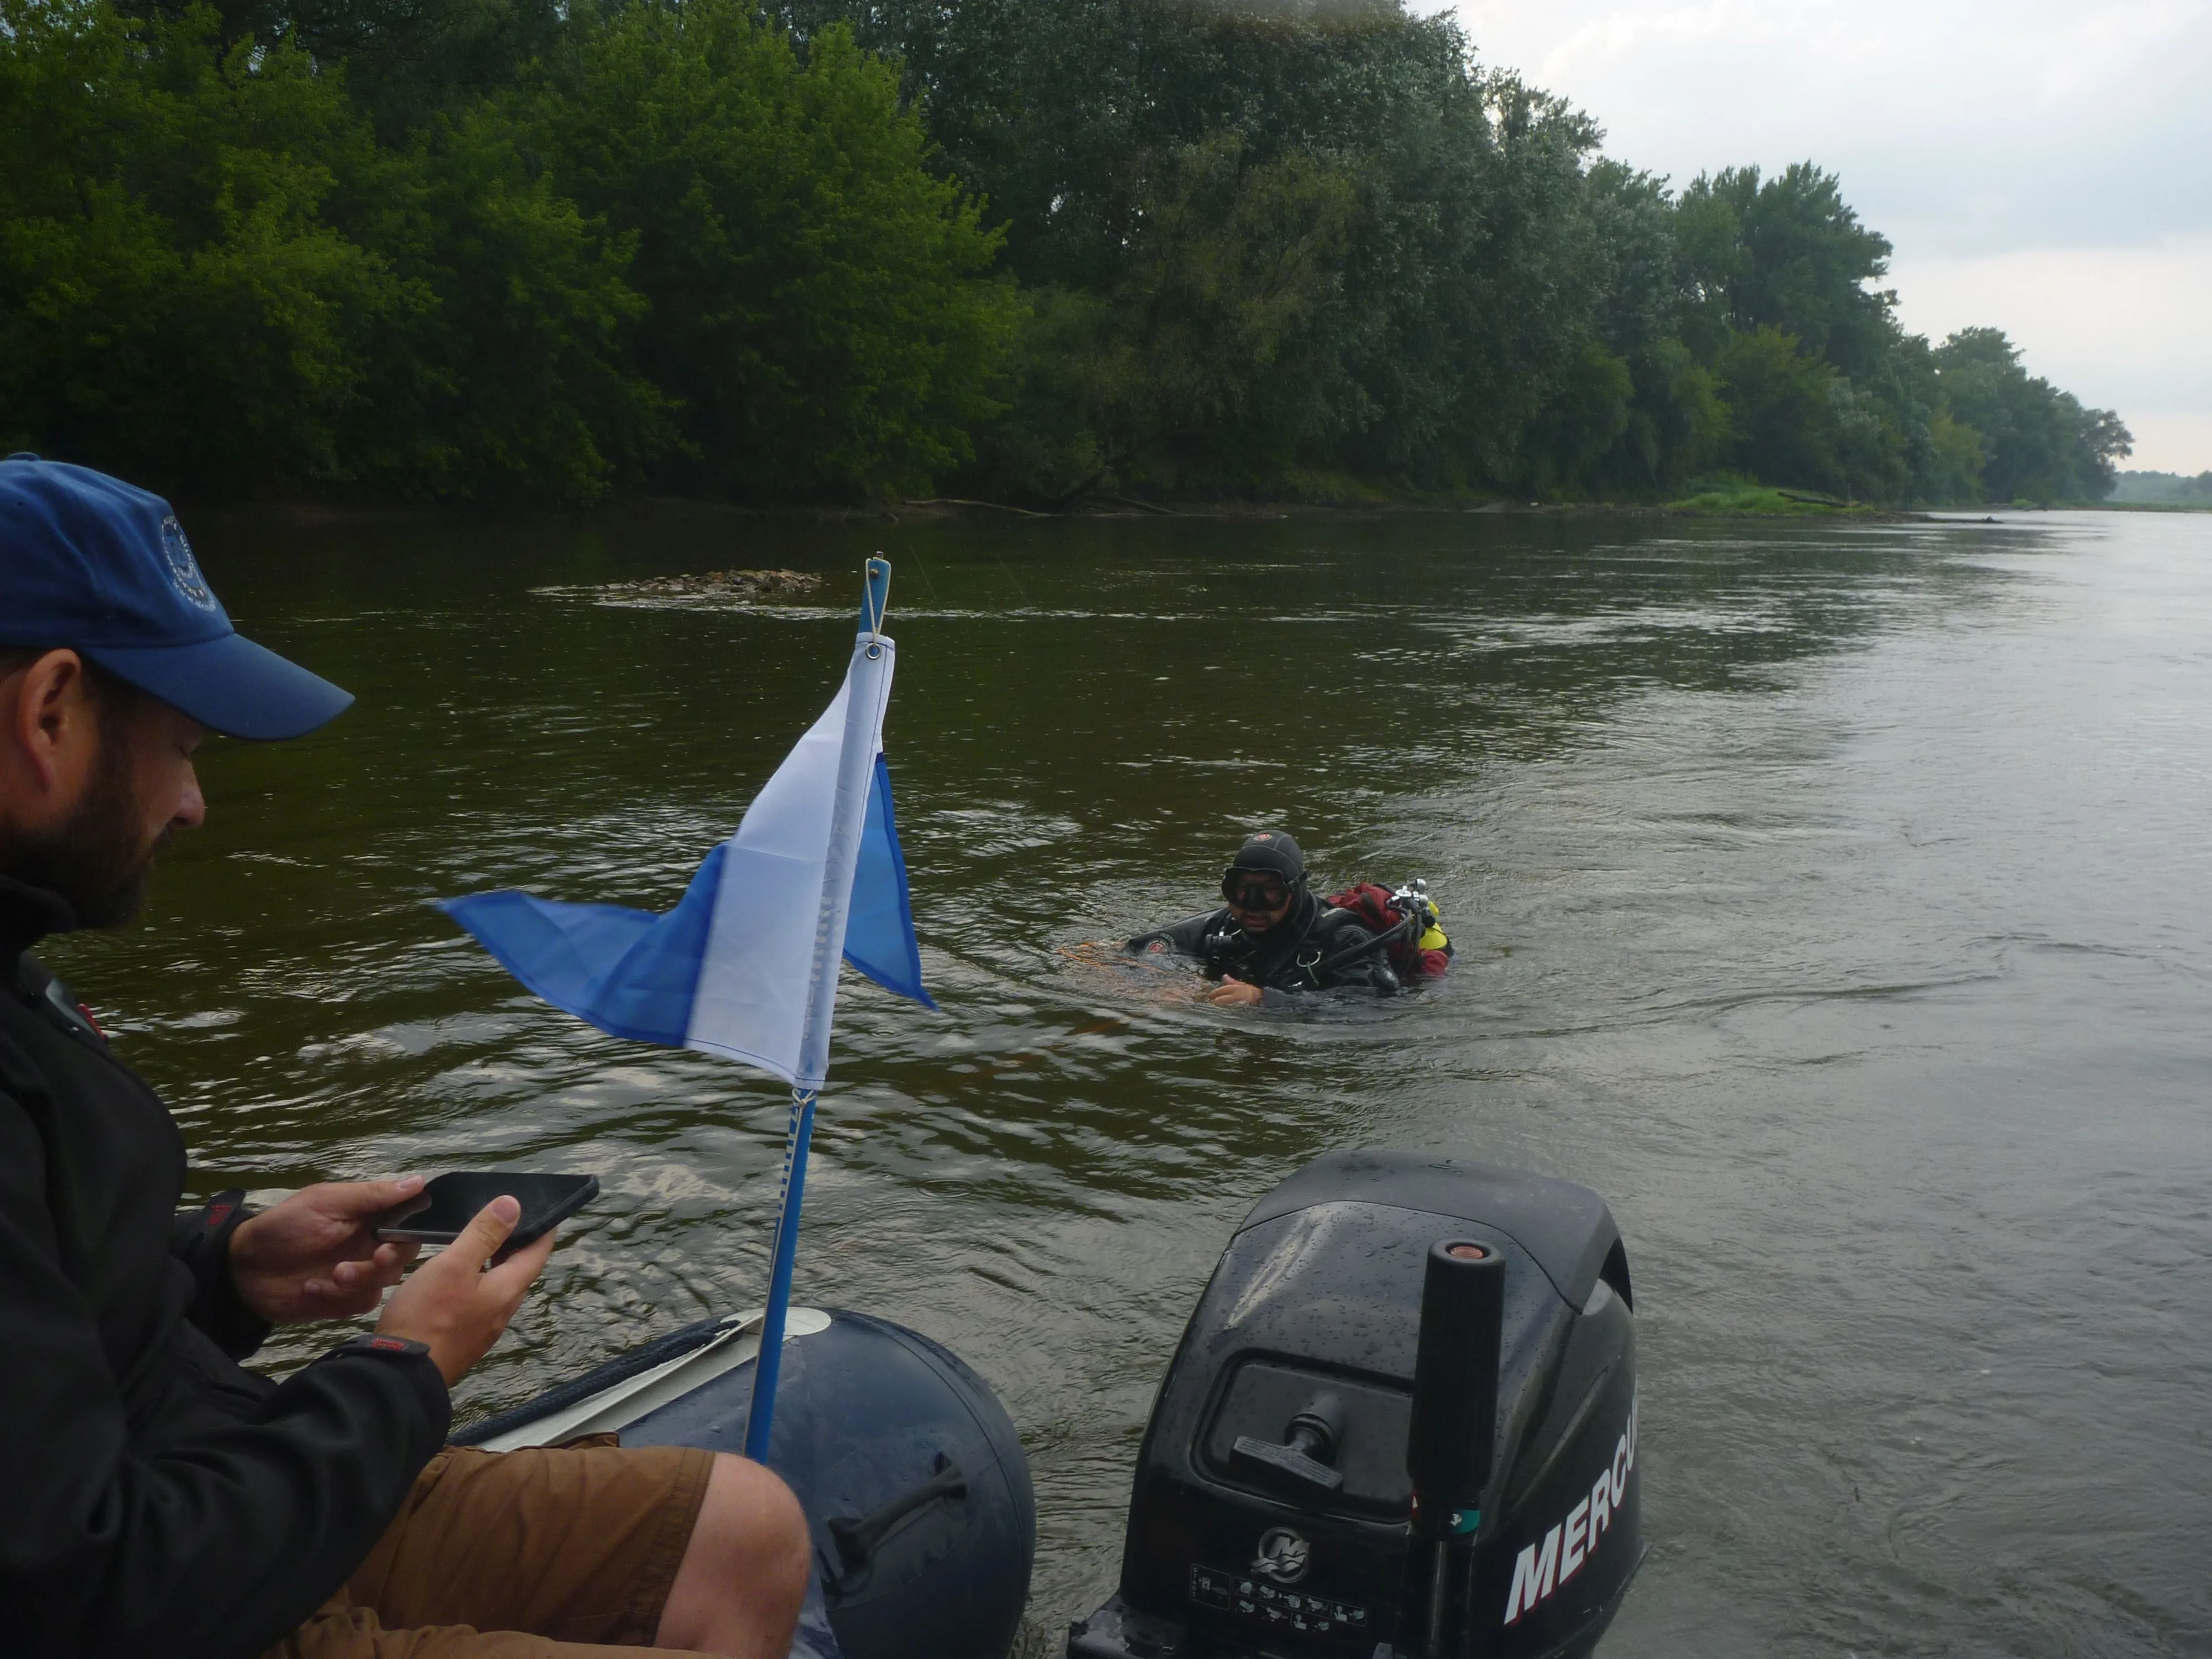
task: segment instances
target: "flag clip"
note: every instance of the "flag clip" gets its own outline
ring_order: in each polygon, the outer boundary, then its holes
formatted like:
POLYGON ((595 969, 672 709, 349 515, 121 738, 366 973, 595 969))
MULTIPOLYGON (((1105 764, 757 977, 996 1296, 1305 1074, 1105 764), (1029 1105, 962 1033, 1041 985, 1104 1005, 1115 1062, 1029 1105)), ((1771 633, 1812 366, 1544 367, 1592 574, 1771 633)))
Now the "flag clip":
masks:
POLYGON ((866 560, 864 568, 864 591, 859 630, 869 637, 866 653, 870 661, 880 657, 882 646, 881 624, 886 610, 890 569, 890 562, 879 555, 866 560))

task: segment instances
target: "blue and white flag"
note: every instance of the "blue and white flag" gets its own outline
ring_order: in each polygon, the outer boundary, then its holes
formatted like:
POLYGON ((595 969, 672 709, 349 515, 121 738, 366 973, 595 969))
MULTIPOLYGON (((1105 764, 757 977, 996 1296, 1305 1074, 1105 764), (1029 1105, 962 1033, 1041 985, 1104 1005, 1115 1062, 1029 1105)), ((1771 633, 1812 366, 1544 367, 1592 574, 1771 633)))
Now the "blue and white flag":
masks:
POLYGON ((616 1036, 699 1050, 755 1065, 805 1091, 824 1083, 839 957, 881 986, 934 1009, 921 980, 921 964, 880 736, 896 653, 890 639, 863 631, 839 694, 753 800, 734 836, 709 852, 677 907, 662 915, 619 907, 550 902, 509 890, 440 902, 441 908, 477 938, 520 981, 547 1001, 616 1036))

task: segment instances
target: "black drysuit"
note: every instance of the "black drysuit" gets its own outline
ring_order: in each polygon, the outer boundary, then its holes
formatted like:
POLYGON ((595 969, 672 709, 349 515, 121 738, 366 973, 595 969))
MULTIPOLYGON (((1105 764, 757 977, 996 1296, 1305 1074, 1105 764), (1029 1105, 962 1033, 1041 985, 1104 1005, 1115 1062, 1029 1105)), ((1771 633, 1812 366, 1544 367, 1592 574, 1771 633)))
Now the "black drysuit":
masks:
POLYGON ((1301 891, 1284 921, 1259 936, 1245 933, 1225 907, 1132 938, 1125 948, 1135 953, 1163 949, 1198 959, 1207 978, 1231 977, 1261 987, 1271 1004, 1302 991, 1346 988, 1364 988, 1380 995, 1395 995, 1401 988, 1384 947, 1360 948, 1376 938, 1351 912, 1322 904, 1310 891, 1301 891))
POLYGON ((240 1368, 268 1328, 238 1298, 227 1267, 229 1235, 241 1216, 234 1200, 178 1214, 186 1161, 180 1132, 152 1091, 115 1058, 88 1018, 27 951, 41 937, 73 925, 67 906, 53 895, 0 878, 0 1650, 16 1659, 192 1659, 257 1656, 308 1617, 365 1559, 447 1433, 451 1409, 444 1382, 428 1357, 339 1350, 276 1385, 240 1368))

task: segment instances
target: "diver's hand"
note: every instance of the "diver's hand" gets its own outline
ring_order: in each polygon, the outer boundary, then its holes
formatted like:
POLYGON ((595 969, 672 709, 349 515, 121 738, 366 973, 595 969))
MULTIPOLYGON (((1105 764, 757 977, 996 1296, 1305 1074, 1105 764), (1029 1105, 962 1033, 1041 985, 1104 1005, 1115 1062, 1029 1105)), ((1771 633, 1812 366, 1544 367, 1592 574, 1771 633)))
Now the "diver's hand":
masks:
POLYGON ((487 1269, 485 1264, 513 1231, 521 1212, 516 1199, 502 1194, 486 1206, 450 1245, 421 1267, 388 1301, 376 1327, 379 1334, 423 1343, 450 1387, 488 1352, 512 1319, 528 1289, 544 1268, 554 1247, 555 1234, 550 1231, 501 1264, 487 1269))
POLYGON ((414 1244, 377 1243, 372 1227, 376 1216, 419 1193, 424 1182, 418 1176, 388 1181, 319 1184, 307 1188, 240 1224, 230 1236, 229 1261, 234 1284, 248 1309, 273 1323, 298 1322, 356 1316, 373 1310, 416 1254, 414 1244))
POLYGON ((1205 994, 1205 1001, 1216 1006, 1231 1006, 1258 1004, 1265 999, 1262 988, 1229 978, 1205 994))

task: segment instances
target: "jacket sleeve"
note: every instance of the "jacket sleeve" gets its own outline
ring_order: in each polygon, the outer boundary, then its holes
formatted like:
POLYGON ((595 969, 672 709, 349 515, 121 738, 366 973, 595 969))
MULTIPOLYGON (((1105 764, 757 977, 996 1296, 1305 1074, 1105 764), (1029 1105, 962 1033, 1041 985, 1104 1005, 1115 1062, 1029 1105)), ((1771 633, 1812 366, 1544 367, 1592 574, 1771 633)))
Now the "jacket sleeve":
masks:
POLYGON ((1158 948, 1191 957, 1200 957, 1207 932, 1218 921, 1224 913, 1217 910, 1187 918, 1130 939, 1123 948, 1131 953, 1144 953, 1158 948))
POLYGON ((248 1421, 211 1419, 151 1453, 133 1445, 125 1407, 89 1308, 61 1267, 46 1206, 44 1144, 19 1102, 0 1091, 0 1613, 9 1653, 29 1659, 133 1659, 152 1654, 252 1659, 311 1614, 364 1559, 444 1438, 451 1412, 443 1381, 428 1358, 346 1354, 307 1367, 283 1384, 248 1421))
POLYGON ((255 1212, 245 1204, 243 1189, 233 1189, 217 1194, 199 1210, 178 1212, 172 1228, 170 1249, 193 1276, 196 1290, 186 1316, 234 1360, 243 1361, 257 1351, 267 1339, 272 1326, 247 1307, 238 1292, 229 1264, 230 1241, 240 1224, 255 1212))

